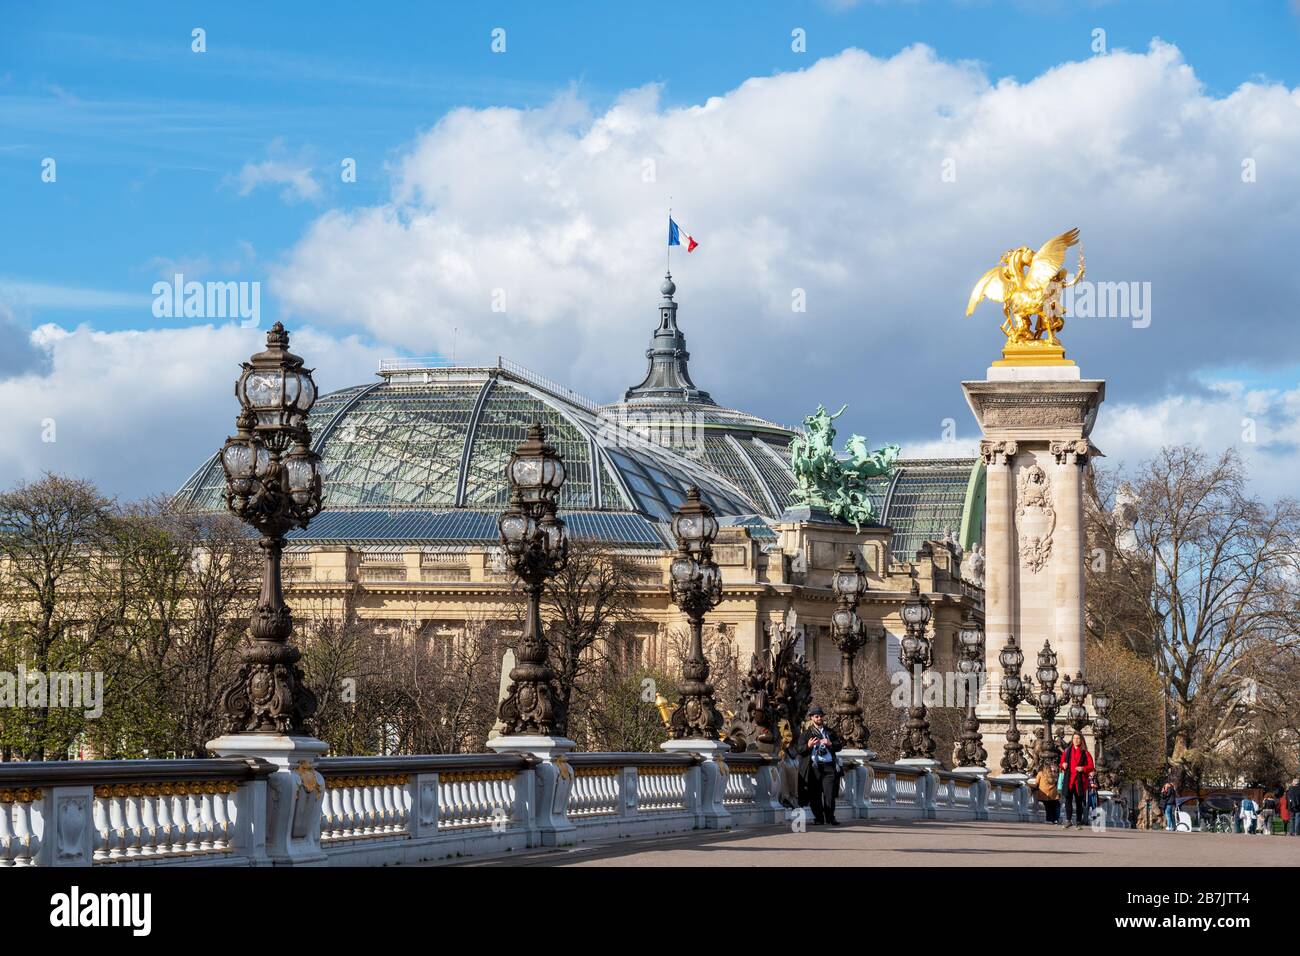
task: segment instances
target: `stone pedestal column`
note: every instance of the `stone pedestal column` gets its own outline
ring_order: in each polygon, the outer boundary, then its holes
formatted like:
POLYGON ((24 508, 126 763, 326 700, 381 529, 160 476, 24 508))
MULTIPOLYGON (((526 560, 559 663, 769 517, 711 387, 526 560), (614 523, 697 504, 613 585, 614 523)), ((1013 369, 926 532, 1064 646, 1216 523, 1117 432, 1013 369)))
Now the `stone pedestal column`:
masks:
MULTIPOLYGON (((1077 365, 991 366, 985 380, 963 382, 963 390, 983 434, 981 453, 987 470, 985 526, 986 564, 985 614, 987 687, 978 711, 991 768, 1000 764, 1007 722, 1006 708, 997 697, 1002 675, 998 657, 1010 634, 1015 636, 1025 657, 1022 675, 1033 676, 1038 652, 1048 640, 1058 655, 1058 669, 1062 677, 1084 670, 1084 563, 1087 557, 1083 519, 1082 472, 1091 448, 1088 438, 1104 395, 1104 381, 1081 379, 1077 365)), ((1039 722, 1027 703, 1017 711, 1026 742, 1039 722)))

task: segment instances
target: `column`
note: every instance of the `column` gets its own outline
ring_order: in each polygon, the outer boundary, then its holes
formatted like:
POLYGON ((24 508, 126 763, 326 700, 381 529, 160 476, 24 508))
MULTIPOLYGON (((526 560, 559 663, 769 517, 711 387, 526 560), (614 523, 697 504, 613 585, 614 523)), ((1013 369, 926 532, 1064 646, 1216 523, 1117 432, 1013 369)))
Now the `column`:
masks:
POLYGON ((1001 674, 997 656, 1013 630, 1014 610, 1014 587, 1017 564, 1014 536, 1013 499, 1014 490, 1011 478, 1011 462, 1017 451, 1017 442, 983 440, 980 447, 986 470, 986 501, 985 534, 986 541, 985 592, 986 674, 1001 674))
POLYGON ((1055 474, 1057 523, 1054 559, 1056 606, 1054 647, 1058 653, 1058 668, 1063 677, 1084 670, 1085 635, 1084 626, 1084 563, 1087 559, 1082 497, 1082 466, 1086 463, 1089 444, 1087 439, 1051 442, 1050 449, 1056 461, 1055 474))

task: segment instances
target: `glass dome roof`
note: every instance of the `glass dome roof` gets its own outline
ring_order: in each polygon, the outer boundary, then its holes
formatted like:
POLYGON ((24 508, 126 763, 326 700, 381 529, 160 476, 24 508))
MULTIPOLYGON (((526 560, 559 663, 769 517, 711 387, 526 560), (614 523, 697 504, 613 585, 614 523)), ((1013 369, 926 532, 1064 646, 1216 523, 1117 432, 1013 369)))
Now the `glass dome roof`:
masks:
MULTIPOLYGON (((733 458, 730 475, 712 470, 718 451, 696 457, 654 444, 635 431, 612 427, 597 405, 505 361, 486 368, 406 368, 402 362, 385 363, 378 383, 347 388, 320 397, 309 418, 314 450, 321 454, 326 511, 301 538, 319 538, 318 526, 333 511, 388 513, 398 510, 500 512, 508 500, 505 464, 533 421, 543 423, 549 440, 564 458, 568 477, 561 494, 562 513, 629 512, 655 523, 666 521, 684 499, 688 486, 699 486, 704 500, 721 516, 780 513, 766 494, 752 498, 754 459, 770 472, 790 471, 775 448, 725 449, 733 458), (744 479, 750 490, 734 481, 735 476, 744 479)), ((176 503, 192 510, 224 509, 224 474, 215 454, 179 490, 176 503)), ((350 537, 366 537, 354 514, 350 537)), ((626 522, 610 526, 618 536, 629 530, 626 522)))
MULTIPOLYGON (((394 542, 418 540, 496 542, 496 517, 507 504, 506 462, 533 422, 540 422, 564 460, 568 476, 559 500, 563 516, 576 534, 622 545, 659 548, 674 545, 666 523, 693 484, 724 524, 743 525, 758 537, 771 536, 770 523, 788 509, 794 484, 789 447, 796 430, 718 404, 690 378, 685 338, 677 324, 676 284, 666 275, 643 380, 614 403, 601 405, 505 359, 486 367, 447 367, 416 358, 381 362, 380 381, 321 395, 309 416, 314 448, 322 459, 325 510, 305 529, 289 533, 300 541, 394 542)), ((870 492, 880 523, 894 528, 894 557, 909 561, 921 543, 953 530, 967 546, 982 537, 984 470, 978 459, 901 460, 892 475, 873 480, 870 492)), ((225 476, 215 453, 177 492, 177 505, 194 510, 224 510, 225 476)))

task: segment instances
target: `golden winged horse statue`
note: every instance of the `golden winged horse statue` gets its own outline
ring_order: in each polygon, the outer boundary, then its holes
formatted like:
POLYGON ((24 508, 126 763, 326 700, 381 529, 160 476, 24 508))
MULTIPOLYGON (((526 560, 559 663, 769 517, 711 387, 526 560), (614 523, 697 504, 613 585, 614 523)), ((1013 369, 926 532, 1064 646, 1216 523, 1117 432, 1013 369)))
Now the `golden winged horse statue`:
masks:
POLYGON ((969 299, 966 315, 970 316, 983 298, 1002 303, 1005 320, 1001 327, 1008 340, 1008 347, 1038 343, 1055 351, 1061 349, 1056 334, 1065 326, 1060 292, 1083 279, 1085 268, 1081 244, 1078 271, 1070 277, 1064 267, 1067 248, 1078 243, 1079 230, 1075 228, 1050 239, 1035 252, 1028 247, 1021 247, 1004 252, 998 265, 990 269, 977 281, 969 299))

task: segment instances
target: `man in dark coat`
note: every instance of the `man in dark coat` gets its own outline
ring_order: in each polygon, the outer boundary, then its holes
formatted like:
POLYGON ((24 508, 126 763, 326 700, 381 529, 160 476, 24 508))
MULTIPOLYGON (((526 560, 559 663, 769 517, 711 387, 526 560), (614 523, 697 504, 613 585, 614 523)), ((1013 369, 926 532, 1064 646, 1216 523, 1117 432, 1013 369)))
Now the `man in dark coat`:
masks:
POLYGON ((843 747, 842 741, 824 722, 824 712, 820 706, 814 706, 807 712, 812 724, 800 736, 796 749, 799 760, 799 776, 809 800, 815 824, 839 825, 835 813, 842 767, 837 754, 843 747))
POLYGON ((1300 779, 1293 779, 1284 794, 1289 814, 1289 831, 1292 836, 1300 835, 1300 779))

